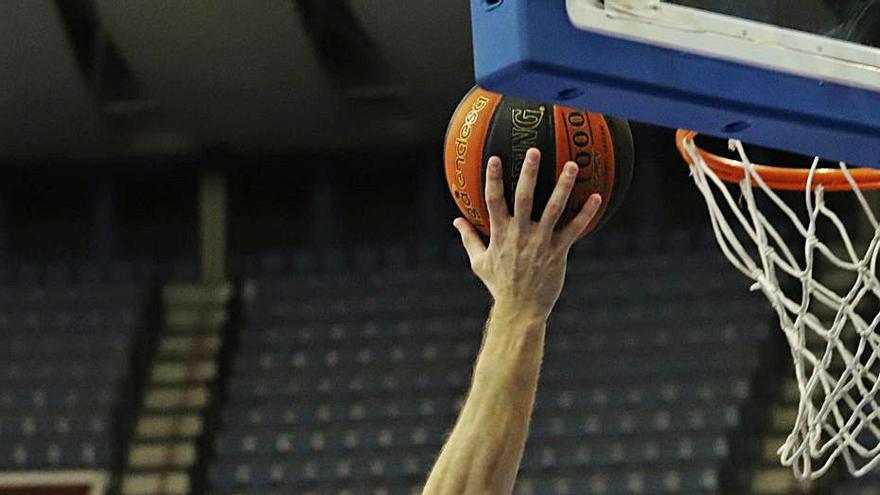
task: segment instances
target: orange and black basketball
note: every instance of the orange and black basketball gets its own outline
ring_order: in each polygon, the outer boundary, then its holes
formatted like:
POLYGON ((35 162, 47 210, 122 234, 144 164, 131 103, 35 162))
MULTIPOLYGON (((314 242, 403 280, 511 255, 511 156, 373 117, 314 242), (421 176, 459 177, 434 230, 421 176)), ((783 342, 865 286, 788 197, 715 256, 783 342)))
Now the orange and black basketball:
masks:
POLYGON ((514 192, 526 151, 534 146, 543 152, 535 192, 533 218, 537 222, 547 203, 565 164, 570 161, 577 163, 580 169, 575 187, 559 225, 564 225, 576 215, 592 193, 600 193, 604 202, 596 217, 582 235, 593 231, 605 224, 622 202, 632 177, 634 155, 631 131, 626 120, 569 108, 503 96, 477 87, 464 98, 453 116, 446 134, 444 167, 447 181, 456 204, 466 218, 485 234, 489 235, 489 220, 484 195, 487 161, 493 155, 502 159, 504 188, 509 210, 513 211, 514 192))

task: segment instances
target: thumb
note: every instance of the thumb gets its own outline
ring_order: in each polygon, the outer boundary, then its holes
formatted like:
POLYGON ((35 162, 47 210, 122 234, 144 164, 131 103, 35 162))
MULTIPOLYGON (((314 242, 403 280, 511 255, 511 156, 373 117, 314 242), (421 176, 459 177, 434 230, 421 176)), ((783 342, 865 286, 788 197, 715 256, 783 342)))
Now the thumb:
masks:
POLYGON ((463 218, 459 217, 453 222, 453 226, 457 229, 461 237, 463 245, 472 264, 476 257, 485 252, 487 248, 472 224, 463 218))

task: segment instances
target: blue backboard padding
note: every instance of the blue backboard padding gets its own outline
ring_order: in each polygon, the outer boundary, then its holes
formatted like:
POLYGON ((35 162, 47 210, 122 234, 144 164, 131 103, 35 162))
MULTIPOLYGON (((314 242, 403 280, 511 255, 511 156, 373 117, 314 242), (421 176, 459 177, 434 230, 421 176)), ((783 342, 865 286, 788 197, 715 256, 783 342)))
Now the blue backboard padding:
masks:
POLYGON ((568 17, 564 0, 471 0, 476 73, 477 83, 487 89, 513 96, 556 103, 669 127, 682 127, 718 137, 734 137, 745 142, 793 152, 880 168, 880 93, 664 48, 583 31, 573 26, 568 17))

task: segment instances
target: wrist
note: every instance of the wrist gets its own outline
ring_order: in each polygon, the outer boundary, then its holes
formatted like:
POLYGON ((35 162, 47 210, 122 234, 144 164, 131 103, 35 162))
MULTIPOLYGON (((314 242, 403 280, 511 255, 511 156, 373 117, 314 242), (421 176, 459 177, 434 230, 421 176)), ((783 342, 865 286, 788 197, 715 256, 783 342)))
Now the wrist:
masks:
POLYGON ((496 299, 492 309, 492 315, 493 319, 497 319, 504 320, 509 323, 515 323, 520 325, 535 326, 541 326, 545 325, 549 317, 552 308, 547 308, 537 304, 519 302, 510 300, 500 299, 496 299))
POLYGON ((546 333, 546 315, 535 307, 511 304, 497 300, 492 309, 476 369, 476 375, 485 379, 498 380, 511 380, 519 387, 532 381, 535 369, 539 368, 543 354, 544 340, 546 333))

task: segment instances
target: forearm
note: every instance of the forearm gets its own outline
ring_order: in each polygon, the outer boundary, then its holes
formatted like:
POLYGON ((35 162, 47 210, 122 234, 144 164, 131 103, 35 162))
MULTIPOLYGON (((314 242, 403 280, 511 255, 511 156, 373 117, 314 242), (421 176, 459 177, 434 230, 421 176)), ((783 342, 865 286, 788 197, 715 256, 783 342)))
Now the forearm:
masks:
POLYGON ((524 448, 536 392, 543 351, 546 326, 543 317, 530 317, 519 308, 512 308, 496 305, 493 309, 475 369, 472 386, 455 427, 440 455, 426 485, 424 494, 511 494, 524 448))
POLYGON ((582 236, 595 217, 601 204, 601 197, 593 194, 573 219, 558 228, 579 172, 575 162, 566 163, 538 223, 531 218, 541 152, 529 148, 518 178, 512 217, 505 201, 500 158, 492 157, 487 164, 485 194, 489 215, 491 238, 488 248, 472 224, 459 217, 453 224, 459 230, 473 270, 496 300, 475 369, 473 383, 457 423, 439 457, 423 493, 429 495, 491 494, 506 495, 512 492, 524 448, 534 402, 543 353, 547 319, 561 293, 566 271, 566 260, 572 244, 582 236))

